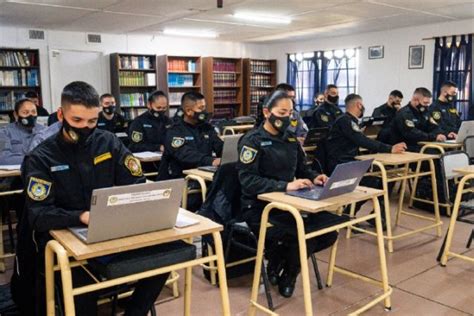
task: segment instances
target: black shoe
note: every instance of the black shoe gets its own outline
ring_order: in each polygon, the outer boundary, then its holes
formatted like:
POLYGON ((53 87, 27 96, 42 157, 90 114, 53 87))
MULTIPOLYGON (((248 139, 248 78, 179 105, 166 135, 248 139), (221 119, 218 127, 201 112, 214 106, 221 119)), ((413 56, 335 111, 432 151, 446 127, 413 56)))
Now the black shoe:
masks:
POLYGON ((290 298, 293 294, 295 287, 296 280, 298 273, 289 273, 285 271, 284 271, 278 282, 278 287, 280 295, 286 298, 290 298))
MULTIPOLYGON (((384 217, 383 215, 381 219, 382 225, 382 230, 385 232, 387 229, 386 222, 384 217)), ((369 225, 375 228, 376 226, 375 218, 371 219, 370 219, 366 221, 369 225)), ((373 211, 370 213, 372 214, 375 212, 373 211)))
POLYGON ((268 279, 271 285, 277 285, 279 280, 279 278, 284 266, 284 261, 280 260, 279 262, 271 261, 269 259, 267 266, 267 273, 268 279))

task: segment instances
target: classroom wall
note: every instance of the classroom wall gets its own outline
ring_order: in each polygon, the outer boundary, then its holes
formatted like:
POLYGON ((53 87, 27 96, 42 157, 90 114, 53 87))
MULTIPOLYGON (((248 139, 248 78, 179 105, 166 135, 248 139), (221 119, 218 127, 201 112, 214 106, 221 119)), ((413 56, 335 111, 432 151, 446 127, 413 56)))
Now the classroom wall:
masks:
MULTIPOLYGON (((62 49, 82 51, 94 51, 103 52, 104 86, 110 90, 110 75, 109 54, 114 52, 125 53, 162 54, 175 55, 202 56, 267 58, 267 51, 264 45, 204 39, 194 39, 175 37, 136 35, 126 35, 102 34, 102 44, 86 44, 86 33, 80 32, 70 32, 45 30, 45 40, 28 40, 28 29, 7 27, 0 26, 0 46, 11 47, 27 47, 40 49, 40 55, 43 103, 47 109, 51 111, 51 97, 49 57, 49 49, 62 49)), ((102 94, 107 91, 98 91, 102 94)))
POLYGON ((421 40, 432 36, 474 33, 474 19, 390 30, 381 32, 376 32, 336 37, 328 37, 299 41, 287 42, 269 45, 269 58, 278 58, 278 76, 280 81, 286 81, 286 75, 287 53, 304 52, 310 52, 316 50, 326 50, 361 47, 359 54, 359 83, 358 92, 364 99, 367 113, 371 114, 373 108, 385 102, 390 91, 394 89, 400 89, 405 97, 404 104, 417 86, 424 86, 432 90, 434 47, 434 40, 421 40), (409 45, 425 45, 424 69, 408 69, 408 57, 409 45), (368 46, 384 45, 384 59, 368 60, 368 46))

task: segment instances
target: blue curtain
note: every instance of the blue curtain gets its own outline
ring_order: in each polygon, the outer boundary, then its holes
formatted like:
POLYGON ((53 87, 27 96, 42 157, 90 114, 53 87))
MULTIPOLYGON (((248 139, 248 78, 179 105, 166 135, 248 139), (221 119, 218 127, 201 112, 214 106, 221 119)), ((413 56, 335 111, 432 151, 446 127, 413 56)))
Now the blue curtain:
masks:
POLYGON ((288 54, 287 57, 287 83, 293 86, 294 87, 296 87, 296 85, 298 74, 298 67, 295 61, 292 61, 290 57, 290 54, 288 54))
POLYGON ((439 37, 435 39, 435 44, 433 78, 433 92, 434 98, 438 98, 441 85, 446 81, 452 81, 456 83, 459 91, 458 95, 457 108, 462 114, 462 119, 474 119, 474 114, 472 72, 472 35, 463 35, 459 37, 454 36, 450 37, 439 37))
POLYGON ((319 83, 319 68, 316 57, 310 58, 304 58, 301 60, 292 60, 291 55, 288 55, 287 64, 287 83, 296 88, 296 96, 295 101, 297 109, 301 111, 312 106, 313 104, 313 97, 315 93, 315 86, 318 81, 319 83))

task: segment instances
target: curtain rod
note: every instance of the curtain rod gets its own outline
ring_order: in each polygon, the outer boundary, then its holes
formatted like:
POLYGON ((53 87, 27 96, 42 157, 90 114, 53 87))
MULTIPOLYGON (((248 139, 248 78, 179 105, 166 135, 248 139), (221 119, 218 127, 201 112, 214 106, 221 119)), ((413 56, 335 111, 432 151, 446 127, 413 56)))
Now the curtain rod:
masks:
POLYGON ((467 35, 474 35, 474 33, 470 33, 466 34, 462 34, 452 35, 436 36, 434 37, 424 38, 421 40, 435 40, 436 38, 443 37, 449 37, 467 35))
MULTIPOLYGON (((324 51, 322 52, 329 51, 341 50, 350 49, 362 49, 362 46, 358 46, 358 47, 339 49, 322 50, 318 50, 302 52, 298 52, 300 53, 306 53, 317 52, 324 51)), ((298 53, 286 53, 287 55, 298 54, 298 53)))

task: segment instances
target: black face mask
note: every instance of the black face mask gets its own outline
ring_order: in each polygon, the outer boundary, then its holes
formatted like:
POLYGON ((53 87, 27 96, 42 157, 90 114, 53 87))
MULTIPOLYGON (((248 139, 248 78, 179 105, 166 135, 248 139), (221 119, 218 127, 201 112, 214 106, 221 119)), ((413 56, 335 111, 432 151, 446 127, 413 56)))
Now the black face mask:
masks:
POLYGON ((207 122, 209 117, 209 113, 205 110, 204 110, 200 112, 194 112, 193 118, 200 124, 205 123, 207 122))
POLYGON ((333 104, 337 105, 338 104, 339 96, 332 96, 328 95, 327 98, 327 100, 333 104))
POLYGON ((158 119, 163 118, 165 115, 166 111, 157 111, 153 109, 150 109, 150 113, 153 114, 151 115, 158 119))
POLYGON ((281 134, 284 134, 287 129, 290 125, 290 117, 288 116, 281 116, 283 117, 277 116, 272 113, 269 118, 269 121, 274 128, 281 134))
POLYGON ((426 111, 426 107, 420 104, 418 105, 417 106, 418 111, 422 113, 426 111))
POLYGON ((314 101, 315 106, 318 106, 322 104, 324 102, 320 101, 314 101))
POLYGON ((361 114, 360 112, 359 118, 360 118, 364 117, 365 109, 365 108, 363 105, 360 110, 361 114))
POLYGON ((447 94, 446 96, 446 100, 450 103, 454 103, 456 101, 457 97, 456 93, 455 95, 451 95, 447 94))
POLYGON ((82 128, 77 128, 72 126, 68 123, 66 119, 63 119, 63 127, 64 131, 68 134, 75 144, 84 145, 89 137, 93 133, 96 128, 97 127, 91 128, 86 127, 82 128))
POLYGON ((109 115, 115 113, 116 109, 116 106, 111 106, 107 107, 103 107, 103 111, 104 113, 109 115))
POLYGON ((28 115, 30 116, 23 117, 19 117, 18 120, 22 126, 30 128, 34 127, 37 119, 37 117, 32 115, 28 115))

